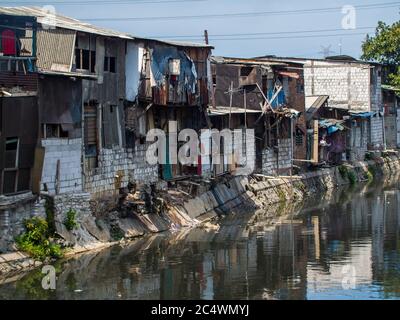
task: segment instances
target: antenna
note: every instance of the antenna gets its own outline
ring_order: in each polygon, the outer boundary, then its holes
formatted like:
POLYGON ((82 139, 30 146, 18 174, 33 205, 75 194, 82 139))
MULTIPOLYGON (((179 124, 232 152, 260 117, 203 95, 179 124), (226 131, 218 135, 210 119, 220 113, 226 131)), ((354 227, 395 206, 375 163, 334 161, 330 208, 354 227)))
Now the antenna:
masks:
POLYGON ((321 45, 322 51, 318 53, 321 54, 325 57, 323 58, 325 58, 329 56, 330 56, 336 52, 331 50, 330 50, 332 45, 330 45, 326 47, 321 45))

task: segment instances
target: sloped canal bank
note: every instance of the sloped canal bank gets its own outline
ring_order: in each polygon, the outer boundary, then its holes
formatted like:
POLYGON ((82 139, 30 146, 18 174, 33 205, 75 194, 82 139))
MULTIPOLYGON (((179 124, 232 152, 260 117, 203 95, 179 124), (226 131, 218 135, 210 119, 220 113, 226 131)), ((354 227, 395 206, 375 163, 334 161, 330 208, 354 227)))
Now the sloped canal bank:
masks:
POLYGON ((43 275, 39 269, 0 285, 0 299, 253 299, 354 299, 399 298, 400 240, 400 195, 398 184, 390 185, 360 186, 352 190, 344 189, 322 198, 318 195, 306 203, 305 207, 281 209, 281 215, 266 221, 262 215, 234 213, 221 220, 219 230, 200 228, 173 233, 164 233, 145 237, 125 245, 119 245, 96 252, 83 254, 56 263, 57 277, 56 290, 42 290, 41 283, 43 275))

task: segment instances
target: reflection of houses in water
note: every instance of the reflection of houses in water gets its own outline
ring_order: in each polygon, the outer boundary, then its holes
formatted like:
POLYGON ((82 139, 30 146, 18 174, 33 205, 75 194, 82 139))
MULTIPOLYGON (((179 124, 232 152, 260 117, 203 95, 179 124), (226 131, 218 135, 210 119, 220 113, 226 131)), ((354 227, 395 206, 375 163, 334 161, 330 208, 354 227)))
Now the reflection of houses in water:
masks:
MULTIPOLYGON (((158 236, 142 239, 124 248, 116 247, 70 260, 63 267, 62 273, 58 276, 57 291, 50 294, 50 298, 71 299, 220 299, 309 299, 316 297, 344 298, 363 293, 342 289, 343 276, 350 277, 354 266, 357 290, 363 287, 375 286, 393 294, 399 292, 399 255, 400 199, 398 191, 383 191, 379 188, 363 195, 346 192, 348 198, 339 197, 324 208, 318 200, 318 207, 309 206, 302 216, 302 220, 283 221, 268 230, 244 236, 242 223, 236 226, 239 231, 233 231, 234 225, 222 226, 218 233, 198 229, 171 236, 158 236), (351 267, 344 274, 344 266, 351 267)), ((24 286, 22 281, 15 290, 14 298, 24 298, 24 286)), ((372 293, 382 297, 380 291, 372 293)), ((32 281, 28 278, 26 282, 31 285, 32 281)))

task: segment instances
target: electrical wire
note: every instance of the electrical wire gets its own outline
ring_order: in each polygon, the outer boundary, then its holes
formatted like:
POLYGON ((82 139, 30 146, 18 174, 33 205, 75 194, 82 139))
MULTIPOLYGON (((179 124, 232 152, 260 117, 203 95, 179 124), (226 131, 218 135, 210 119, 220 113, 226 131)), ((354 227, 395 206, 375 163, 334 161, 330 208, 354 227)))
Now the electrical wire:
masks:
MULTIPOLYGON (((330 7, 328 8, 300 9, 298 10, 274 11, 263 11, 255 12, 235 13, 214 14, 194 15, 171 16, 133 17, 111 17, 89 18, 80 18, 80 20, 93 21, 150 21, 160 21, 183 20, 205 19, 216 18, 232 18, 255 17, 274 15, 286 15, 301 14, 320 13, 324 13, 335 12, 342 9, 342 7, 330 7)), ((400 2, 399 1, 393 2, 374 4, 353 6, 357 10, 366 10, 384 8, 390 8, 400 6, 400 2)))

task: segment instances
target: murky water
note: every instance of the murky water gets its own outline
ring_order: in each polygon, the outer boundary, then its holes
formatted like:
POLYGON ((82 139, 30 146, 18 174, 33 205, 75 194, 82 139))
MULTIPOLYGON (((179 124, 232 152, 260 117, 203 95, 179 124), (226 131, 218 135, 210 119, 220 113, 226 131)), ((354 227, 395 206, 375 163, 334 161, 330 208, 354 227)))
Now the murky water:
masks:
POLYGON ((400 298, 400 192, 396 186, 389 188, 376 187, 338 193, 331 199, 312 201, 297 216, 287 217, 272 226, 246 228, 247 217, 231 219, 217 232, 197 229, 176 234, 164 234, 142 239, 126 247, 114 247, 97 253, 87 254, 56 265, 58 275, 56 291, 44 291, 41 286, 42 275, 39 269, 17 279, 8 279, 6 283, 0 284, 0 299, 396 299, 400 298))

